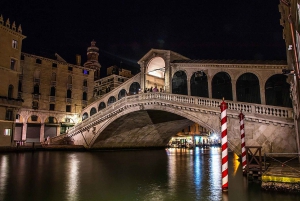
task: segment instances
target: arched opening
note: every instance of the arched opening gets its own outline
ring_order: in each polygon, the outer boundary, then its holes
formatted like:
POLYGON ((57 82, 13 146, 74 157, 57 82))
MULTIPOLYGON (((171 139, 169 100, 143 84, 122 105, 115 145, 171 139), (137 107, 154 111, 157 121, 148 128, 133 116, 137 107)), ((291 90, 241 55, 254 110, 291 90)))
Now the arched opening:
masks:
POLYGON ((245 73, 238 78, 236 85, 236 91, 237 101, 244 102, 255 103, 259 104, 261 103, 260 90, 259 81, 256 75, 252 73, 245 73))
POLYGON ((88 113, 86 111, 82 116, 82 120, 84 120, 88 118, 88 113))
POLYGON ((130 85, 129 94, 131 95, 138 94, 140 88, 140 84, 138 82, 134 82, 130 85))
POLYGON ((165 61, 163 60, 164 59, 160 57, 156 57, 152 59, 149 63, 147 70, 147 74, 157 77, 162 78, 164 78, 165 66, 165 61))
POLYGON ((94 108, 91 108, 90 112, 90 116, 94 115, 96 112, 97 114, 97 112, 96 108, 92 107, 94 108))
POLYGON ((106 106, 107 105, 103 102, 101 102, 98 107, 98 111, 99 111, 105 108, 106 106))
POLYGON ((202 71, 197 71, 199 72, 195 72, 191 78, 190 83, 191 91, 191 95, 194 96, 203 97, 207 97, 208 99, 208 86, 207 75, 202 71))
POLYGON ((216 74, 215 75, 212 80, 212 98, 219 99, 225 98, 225 100, 233 100, 232 92, 232 88, 231 79, 228 73, 224 72, 220 72, 216 74))
POLYGON ((108 106, 114 103, 115 101, 116 103, 116 98, 113 96, 112 96, 108 99, 107 106, 108 106))
POLYGON ((266 81, 265 88, 265 92, 266 104, 269 105, 279 106, 286 107, 292 107, 292 102, 290 98, 290 90, 289 92, 290 86, 291 85, 286 82, 287 77, 286 75, 278 74, 277 74, 272 76, 266 81))
POLYGON ((118 100, 119 100, 126 96, 126 91, 127 90, 123 89, 119 92, 118 96, 118 100))
POLYGON ((187 89, 187 76, 185 72, 183 71, 177 71, 174 75, 172 79, 172 93, 175 94, 179 94, 186 95, 188 94, 187 89))

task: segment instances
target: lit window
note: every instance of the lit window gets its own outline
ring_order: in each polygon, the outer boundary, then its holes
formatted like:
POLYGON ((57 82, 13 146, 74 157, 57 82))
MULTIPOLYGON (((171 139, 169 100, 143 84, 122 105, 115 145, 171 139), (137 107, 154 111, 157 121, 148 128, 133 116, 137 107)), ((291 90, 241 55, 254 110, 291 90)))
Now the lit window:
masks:
POLYGON ((17 41, 16 40, 12 40, 12 47, 15 49, 17 49, 17 41))
POLYGON ((7 136, 11 136, 11 129, 4 129, 4 135, 7 136))
POLYGON ((88 75, 89 73, 89 71, 85 69, 83 69, 83 73, 84 75, 88 75))

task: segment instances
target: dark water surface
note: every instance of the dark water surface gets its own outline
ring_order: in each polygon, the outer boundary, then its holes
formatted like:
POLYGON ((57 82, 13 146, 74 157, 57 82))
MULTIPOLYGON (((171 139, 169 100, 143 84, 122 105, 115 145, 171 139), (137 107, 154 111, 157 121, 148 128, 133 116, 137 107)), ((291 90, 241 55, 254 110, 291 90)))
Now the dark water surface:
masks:
POLYGON ((269 192, 261 191, 259 183, 249 182, 242 175, 241 165, 233 153, 229 153, 229 187, 228 194, 222 193, 221 184, 221 152, 220 148, 203 149, 199 148, 192 150, 171 148, 164 150, 153 150, 90 152, 66 152, 50 151, 15 153, 0 153, 0 201, 136 201, 160 200, 189 201, 200 200, 216 201, 220 200, 237 201, 258 201, 262 200, 275 201, 295 201, 300 200, 300 195, 269 192))

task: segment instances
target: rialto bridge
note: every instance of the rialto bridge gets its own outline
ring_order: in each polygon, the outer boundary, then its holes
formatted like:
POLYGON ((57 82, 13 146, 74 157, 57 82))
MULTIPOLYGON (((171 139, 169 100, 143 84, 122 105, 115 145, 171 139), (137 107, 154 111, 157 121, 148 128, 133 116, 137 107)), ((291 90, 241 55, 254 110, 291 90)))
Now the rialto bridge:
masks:
POLYGON ((286 64, 275 62, 220 61, 199 61, 191 60, 173 51, 152 49, 138 62, 141 67, 141 72, 110 92, 92 101, 82 112, 80 116, 82 121, 68 130, 66 134, 55 137, 51 140, 56 143, 67 136, 73 138, 75 144, 83 145, 87 148, 125 148, 162 147, 166 146, 171 137, 184 128, 194 123, 214 132, 220 134, 220 110, 219 106, 223 97, 228 104, 228 138, 229 148, 237 153, 240 153, 240 131, 238 114, 242 111, 245 116, 245 125, 246 145, 253 146, 259 145, 263 147, 262 152, 280 152, 293 153, 298 152, 298 135, 295 131, 294 120, 295 113, 292 108, 292 101, 290 97, 294 98, 293 87, 290 87, 289 79, 286 75, 282 75, 282 69, 286 69, 286 64))

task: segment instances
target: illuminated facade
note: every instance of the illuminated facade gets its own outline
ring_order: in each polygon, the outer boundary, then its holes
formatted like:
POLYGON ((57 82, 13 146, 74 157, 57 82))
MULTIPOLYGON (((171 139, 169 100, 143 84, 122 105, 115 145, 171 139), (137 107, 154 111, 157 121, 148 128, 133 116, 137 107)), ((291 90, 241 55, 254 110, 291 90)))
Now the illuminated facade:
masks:
POLYGON ((287 64, 287 69, 283 70, 283 73, 288 75, 288 83, 289 81, 291 86, 290 89, 290 96, 292 100, 293 109, 294 115, 295 129, 295 133, 297 140, 298 153, 300 153, 300 141, 299 137, 300 125, 299 91, 300 69, 299 58, 300 60, 300 29, 299 25, 300 21, 300 0, 280 0, 279 9, 281 16, 280 23, 283 27, 283 37, 285 41, 286 45, 287 60, 288 66, 287 64))
POLYGON ((2 14, 0 17, 0 78, 1 82, 0 93, 0 146, 10 146, 13 144, 14 132, 14 122, 16 114, 22 105, 22 101, 18 95, 18 85, 20 71, 20 58, 22 45, 22 41, 25 37, 22 33, 21 24, 17 27, 15 22, 10 23, 9 19, 4 20, 2 14))

